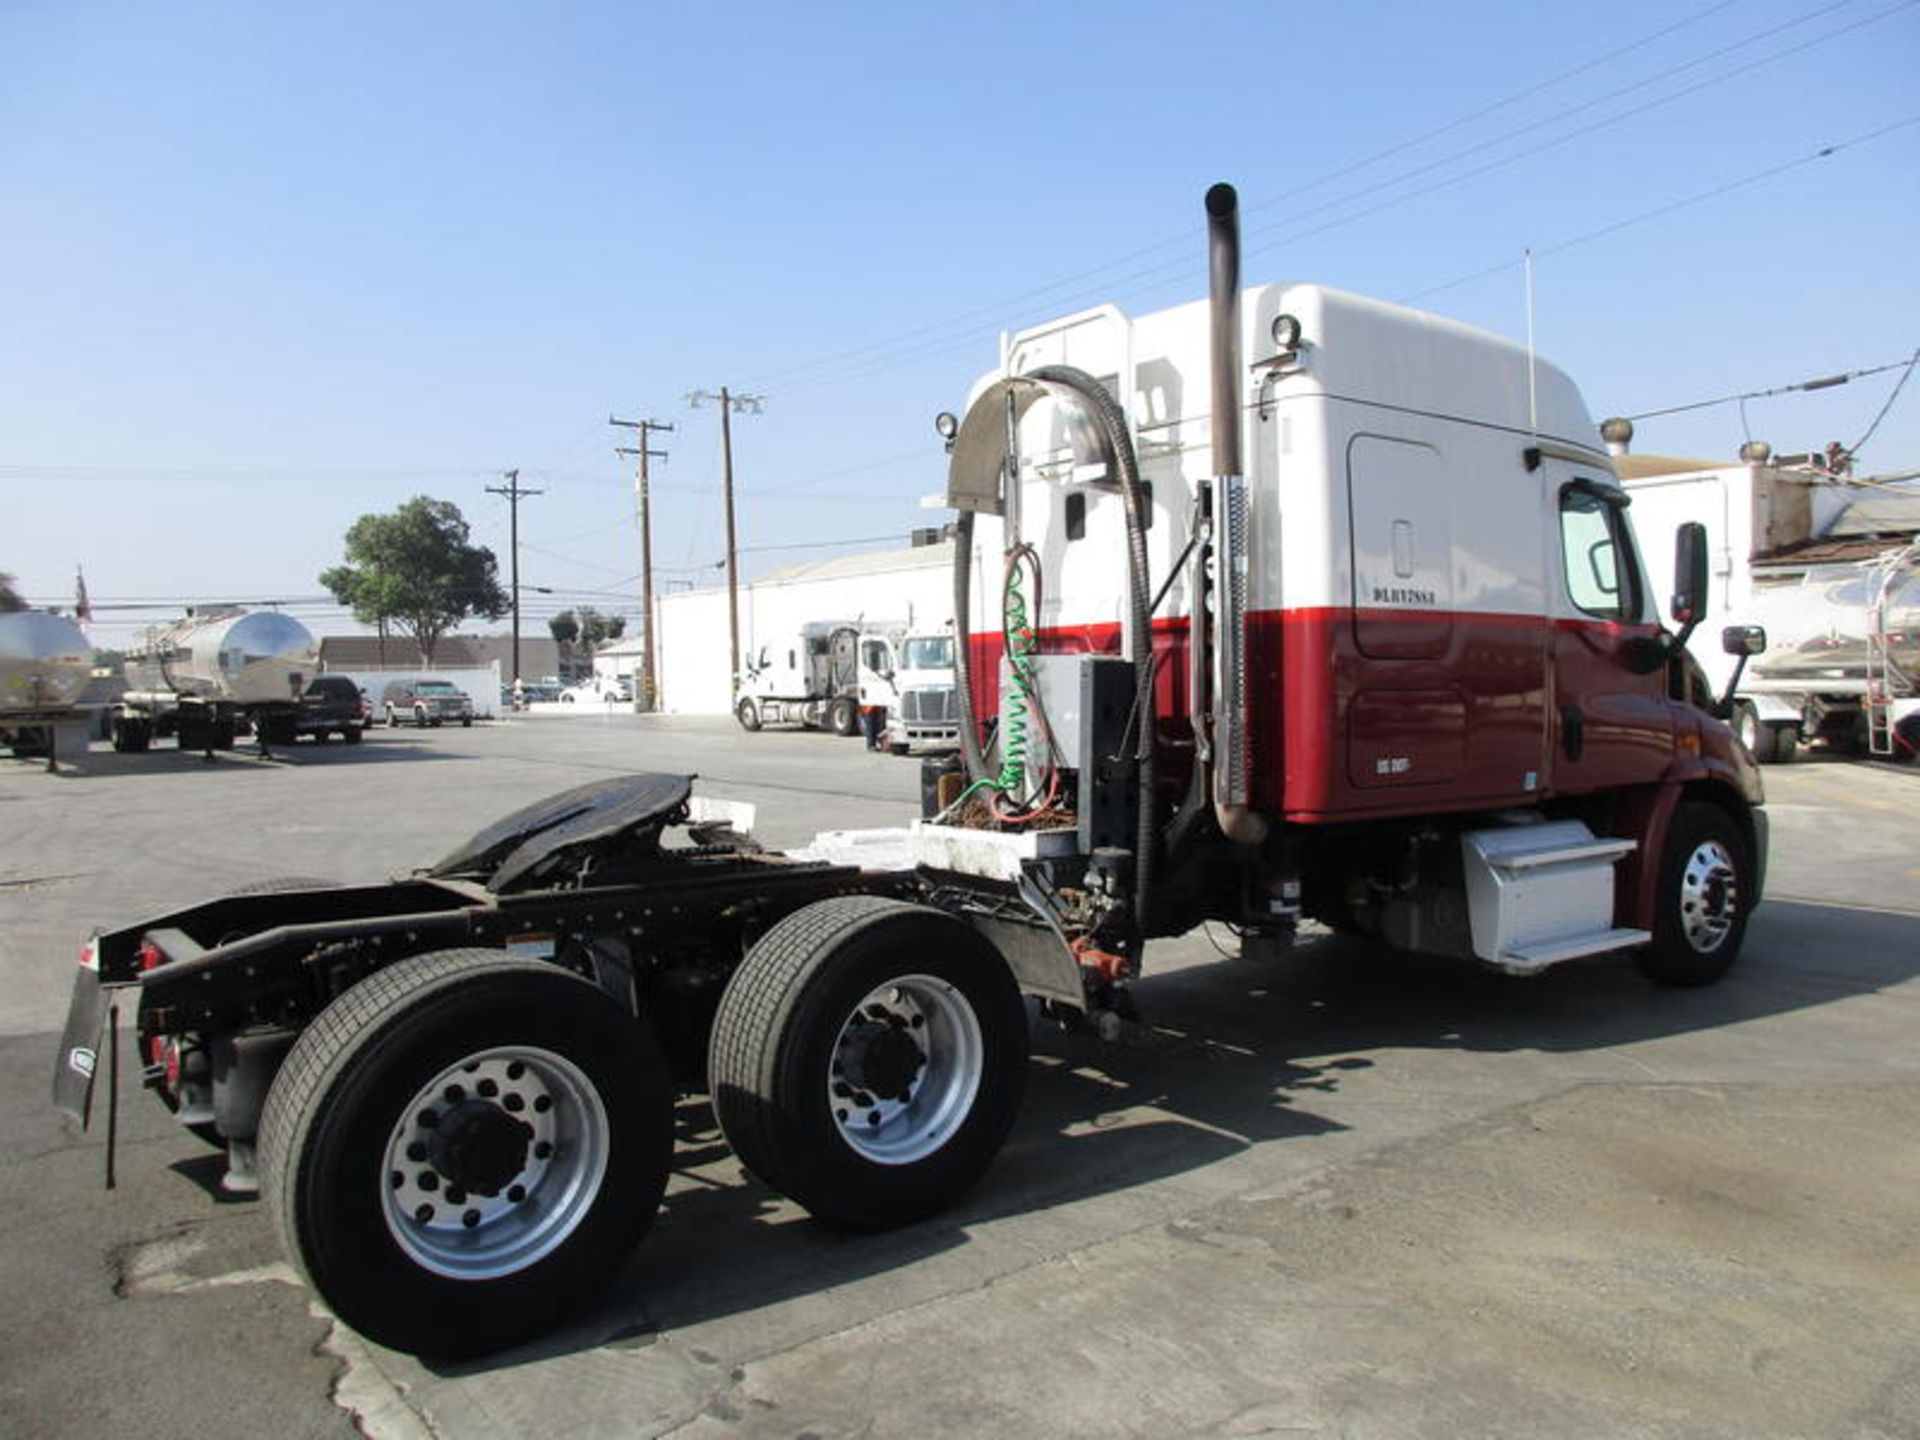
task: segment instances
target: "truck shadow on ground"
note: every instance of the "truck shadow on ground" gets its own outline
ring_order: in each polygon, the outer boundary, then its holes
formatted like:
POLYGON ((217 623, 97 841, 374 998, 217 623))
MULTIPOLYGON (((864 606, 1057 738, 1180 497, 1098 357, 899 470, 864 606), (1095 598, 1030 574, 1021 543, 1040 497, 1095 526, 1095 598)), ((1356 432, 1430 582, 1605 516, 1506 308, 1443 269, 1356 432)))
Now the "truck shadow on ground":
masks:
POLYGON ((49 779, 75 781, 175 776, 188 774, 257 777, 277 771, 312 766, 379 764, 474 760, 482 757, 453 753, 434 746, 427 737, 396 736, 350 745, 337 743, 276 747, 263 757, 250 743, 215 753, 211 760, 201 751, 158 748, 138 754, 116 752, 103 747, 69 763, 65 761, 49 779))
POLYGON ((821 1225, 738 1169, 703 1098, 682 1102, 676 1183, 654 1228, 608 1299, 578 1324, 535 1345, 442 1373, 469 1373, 603 1346, 640 1347, 675 1329, 830 1291, 894 1271, 909 1288, 911 1266, 968 1243, 971 1227, 1134 1189, 1215 1164, 1250 1147, 1346 1129, 1314 1107, 1380 1053, 1413 1048, 1482 1052, 1580 1053, 1726 1027, 1884 990, 1920 975, 1920 916, 1773 901, 1758 915, 1740 966, 1720 985, 1677 991, 1650 986, 1622 957, 1569 965, 1523 981, 1453 961, 1396 955, 1346 938, 1315 940, 1274 959, 1195 964, 1143 979, 1136 988, 1145 1023, 1117 1045, 1037 1024, 1026 1102, 1008 1144, 977 1189, 944 1215, 885 1235, 848 1235, 821 1225))

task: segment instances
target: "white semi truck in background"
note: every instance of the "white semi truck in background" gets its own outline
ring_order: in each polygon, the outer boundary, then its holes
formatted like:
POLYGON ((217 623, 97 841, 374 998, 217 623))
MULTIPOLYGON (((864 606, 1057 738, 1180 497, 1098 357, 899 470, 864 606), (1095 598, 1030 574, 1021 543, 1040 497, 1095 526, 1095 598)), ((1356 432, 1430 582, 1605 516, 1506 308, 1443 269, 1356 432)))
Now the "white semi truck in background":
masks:
MULTIPOLYGON (((180 1119, 226 1146, 228 1188, 258 1188, 296 1269, 341 1319, 384 1344, 445 1356, 491 1351, 549 1330, 617 1274, 658 1208, 672 1166, 677 1095, 701 1090, 746 1169, 826 1222, 866 1231, 909 1223, 947 1206, 985 1172, 1013 1123, 1027 1077, 1031 1008, 1109 1034, 1125 1024, 1149 943, 1221 921, 1249 952, 1278 953, 1303 919, 1518 976, 1620 951, 1662 985, 1711 983, 1733 964, 1763 887, 1767 833, 1758 772, 1687 650, 1708 592, 1703 530, 1679 528, 1669 631, 1662 623, 1612 463, 1570 378, 1517 345, 1444 319, 1314 285, 1239 286, 1236 199, 1220 185, 1208 193, 1212 301, 1133 318, 1110 306, 1009 336, 962 418, 943 417, 956 522, 955 644, 966 789, 916 826, 765 852, 674 775, 613 776, 523 808, 403 880, 206 900, 86 940, 56 1071, 55 1099, 81 1117, 121 1052, 101 1042, 113 1006, 135 1017, 142 1079, 180 1119)), ((742 695, 741 723, 759 724, 775 694, 742 695)), ((1723 641, 1751 655, 1765 637, 1735 629, 1723 641)))
POLYGON ((959 741, 960 708, 956 693, 955 642, 951 626, 941 632, 908 634, 900 643, 891 685, 896 695, 886 721, 886 743, 894 754, 905 754, 914 749, 941 751, 957 748, 959 741))
POLYGON ((740 726, 751 732, 773 724, 797 725, 849 736, 858 733, 863 704, 892 705, 896 647, 906 628, 902 625, 849 619, 805 622, 792 635, 757 646, 737 683, 734 712, 740 726))

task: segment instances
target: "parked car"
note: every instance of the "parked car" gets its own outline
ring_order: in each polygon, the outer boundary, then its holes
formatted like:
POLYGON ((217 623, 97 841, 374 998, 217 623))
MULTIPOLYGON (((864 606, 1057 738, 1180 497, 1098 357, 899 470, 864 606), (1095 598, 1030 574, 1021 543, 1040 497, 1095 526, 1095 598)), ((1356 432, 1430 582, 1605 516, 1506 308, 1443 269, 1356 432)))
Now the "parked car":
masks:
POLYGON ((411 716, 415 727, 438 726, 451 719, 469 728, 473 721, 473 704, 466 692, 443 678, 417 677, 389 682, 383 693, 382 703, 386 724, 390 727, 399 725, 404 717, 411 716))
POLYGON ((332 733, 338 733, 346 743, 359 743, 370 718, 370 708, 363 692, 351 678, 343 675, 321 675, 312 680, 299 700, 294 721, 295 735, 310 735, 318 743, 324 743, 332 733))
POLYGON ((632 695, 630 685, 623 678, 595 676, 559 692, 558 699, 563 703, 624 704, 631 703, 632 695))

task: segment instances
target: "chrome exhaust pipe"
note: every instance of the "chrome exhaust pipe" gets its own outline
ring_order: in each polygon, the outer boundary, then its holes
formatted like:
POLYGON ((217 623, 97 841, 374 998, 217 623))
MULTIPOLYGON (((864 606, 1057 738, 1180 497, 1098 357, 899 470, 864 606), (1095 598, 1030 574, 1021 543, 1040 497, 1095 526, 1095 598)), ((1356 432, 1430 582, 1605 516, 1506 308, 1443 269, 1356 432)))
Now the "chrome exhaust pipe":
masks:
POLYGON ((1249 736, 1247 723, 1245 622, 1249 573, 1249 507, 1241 455, 1240 247, 1236 191, 1224 182, 1211 187, 1205 197, 1209 237, 1212 445, 1215 472, 1211 529, 1213 555, 1211 755, 1211 789, 1216 819, 1223 834, 1235 843, 1260 844, 1269 830, 1265 819, 1250 808, 1249 736))

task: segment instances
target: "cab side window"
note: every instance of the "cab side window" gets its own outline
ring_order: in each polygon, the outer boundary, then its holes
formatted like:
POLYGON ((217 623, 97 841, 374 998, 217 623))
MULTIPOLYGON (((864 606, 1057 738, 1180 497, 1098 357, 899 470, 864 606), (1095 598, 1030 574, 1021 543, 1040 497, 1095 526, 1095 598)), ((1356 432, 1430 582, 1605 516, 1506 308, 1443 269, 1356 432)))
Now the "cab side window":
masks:
POLYGON ((1631 545, 1627 539, 1620 507, 1586 486, 1575 484, 1562 490, 1559 515, 1562 556, 1568 598, 1583 613, 1609 620, 1631 622, 1642 618, 1641 588, 1631 545))

